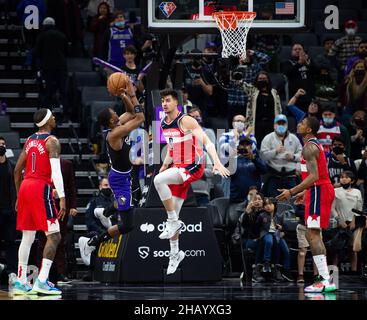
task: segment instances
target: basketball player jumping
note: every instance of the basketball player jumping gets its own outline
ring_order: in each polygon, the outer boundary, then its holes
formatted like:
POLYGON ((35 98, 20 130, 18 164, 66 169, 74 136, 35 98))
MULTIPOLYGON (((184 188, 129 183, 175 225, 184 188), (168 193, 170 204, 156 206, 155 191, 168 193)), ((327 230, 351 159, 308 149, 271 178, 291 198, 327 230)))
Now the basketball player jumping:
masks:
POLYGON ((143 108, 139 103, 136 97, 134 88, 130 81, 128 81, 127 87, 121 97, 126 107, 127 112, 119 117, 113 109, 109 108, 102 110, 98 116, 99 123, 107 129, 106 141, 107 149, 111 167, 108 177, 109 184, 114 194, 121 220, 117 225, 112 226, 102 234, 90 238, 84 237, 79 237, 79 246, 82 259, 85 264, 89 266, 92 251, 101 243, 120 234, 125 234, 129 232, 133 229, 133 213, 131 183, 131 174, 132 166, 129 155, 130 151, 130 147, 129 134, 143 123, 145 119, 143 108))
POLYGON ((328 227, 331 211, 332 204, 335 196, 334 189, 329 177, 325 154, 322 146, 315 137, 319 129, 319 120, 314 117, 307 117, 297 126, 297 132, 303 137, 304 144, 301 161, 302 181, 303 182, 291 189, 280 189, 281 194, 277 196, 277 200, 284 201, 297 194, 296 203, 305 203, 305 220, 307 229, 306 233, 306 237, 309 242, 314 261, 319 273, 319 279, 313 284, 303 290, 310 293, 331 292, 337 289, 328 271, 326 256, 326 249, 323 242, 320 230, 328 227))
POLYGON ((34 115, 34 122, 40 130, 29 137, 26 142, 15 168, 14 177, 18 198, 16 206, 17 212, 17 230, 22 230, 22 238, 18 253, 18 277, 12 289, 14 294, 35 294, 39 293, 57 295, 62 294, 61 290, 57 289, 48 279, 49 272, 61 237, 57 213, 62 220, 65 214, 65 198, 63 181, 60 164, 60 154, 61 148, 58 139, 50 134, 56 125, 55 118, 49 109, 40 109, 34 115), (30 251, 37 230, 43 230, 48 238, 44 249, 41 270, 32 290, 31 285, 27 283, 27 268, 30 251), (60 209, 58 213, 55 205, 52 182, 60 199, 60 209), (25 173, 23 181, 21 181, 21 174, 25 166, 25 173))
POLYGON ((195 119, 182 113, 178 109, 178 96, 175 90, 168 89, 161 91, 162 106, 166 115, 161 124, 168 146, 167 153, 159 174, 155 177, 154 182, 157 191, 167 212, 168 217, 164 230, 159 236, 160 239, 170 239, 170 253, 169 264, 167 270, 167 274, 171 274, 175 272, 178 266, 185 256, 184 252, 179 250, 179 233, 183 226, 183 222, 179 220, 179 213, 183 203, 186 198, 189 187, 192 182, 201 178, 204 172, 203 153, 202 144, 205 148, 213 161, 213 171, 223 177, 227 177, 231 174, 221 163, 216 152, 214 144, 209 139, 195 119))

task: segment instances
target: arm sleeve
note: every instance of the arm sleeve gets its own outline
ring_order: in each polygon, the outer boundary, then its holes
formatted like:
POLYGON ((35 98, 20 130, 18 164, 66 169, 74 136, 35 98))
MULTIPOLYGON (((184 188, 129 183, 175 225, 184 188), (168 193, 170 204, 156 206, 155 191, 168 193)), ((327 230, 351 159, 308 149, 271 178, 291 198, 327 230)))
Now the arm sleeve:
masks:
POLYGON ((60 158, 50 158, 51 169, 52 173, 52 179, 59 198, 64 198, 65 196, 63 179, 62 175, 61 170, 60 158))

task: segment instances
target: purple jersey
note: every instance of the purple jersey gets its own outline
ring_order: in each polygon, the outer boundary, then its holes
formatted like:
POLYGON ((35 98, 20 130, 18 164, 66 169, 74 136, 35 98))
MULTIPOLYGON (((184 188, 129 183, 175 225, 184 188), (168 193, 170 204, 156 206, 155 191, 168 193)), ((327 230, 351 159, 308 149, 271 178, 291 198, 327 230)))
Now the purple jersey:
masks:
POLYGON ((110 35, 108 55, 108 62, 116 67, 121 68, 125 63, 122 52, 124 48, 130 45, 134 45, 134 41, 132 32, 130 28, 120 29, 116 27, 110 27, 110 35))

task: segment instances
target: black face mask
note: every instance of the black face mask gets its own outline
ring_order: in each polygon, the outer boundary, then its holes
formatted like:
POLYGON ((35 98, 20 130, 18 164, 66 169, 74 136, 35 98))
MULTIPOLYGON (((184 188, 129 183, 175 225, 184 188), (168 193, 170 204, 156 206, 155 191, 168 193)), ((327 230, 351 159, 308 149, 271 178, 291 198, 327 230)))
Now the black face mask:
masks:
POLYGON ((267 83, 269 82, 265 80, 261 80, 257 82, 257 87, 260 89, 267 88, 269 83, 267 83))
POLYGON ((337 155, 343 154, 344 152, 344 148, 337 146, 335 147, 333 147, 333 152, 337 155))
POLYGON ((356 78, 359 79, 363 79, 366 73, 366 71, 364 70, 356 70, 355 73, 354 72, 356 78))
POLYGON ((104 195, 106 197, 110 197, 112 194, 112 190, 109 188, 104 188, 99 191, 103 194, 101 195, 104 195))
POLYGON ((4 156, 6 152, 6 147, 4 146, 0 146, 0 156, 4 156))
POLYGON ((348 184, 341 184, 341 186, 345 189, 349 189, 351 185, 351 183, 346 183, 348 184))
POLYGON ((243 148, 238 148, 237 150, 239 155, 244 155, 248 154, 248 153, 247 149, 243 148))

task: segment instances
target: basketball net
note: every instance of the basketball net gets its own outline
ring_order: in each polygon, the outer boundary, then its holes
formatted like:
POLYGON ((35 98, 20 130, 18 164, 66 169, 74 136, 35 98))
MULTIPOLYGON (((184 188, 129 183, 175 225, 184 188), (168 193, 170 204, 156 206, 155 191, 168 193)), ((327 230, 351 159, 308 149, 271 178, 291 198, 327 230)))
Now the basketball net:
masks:
POLYGON ((246 48, 247 36, 249 31, 256 16, 256 12, 238 11, 227 11, 223 12, 217 12, 213 13, 213 17, 216 22, 221 34, 223 48, 222 51, 222 57, 227 58, 231 56, 236 56, 242 59, 246 59, 246 48))

